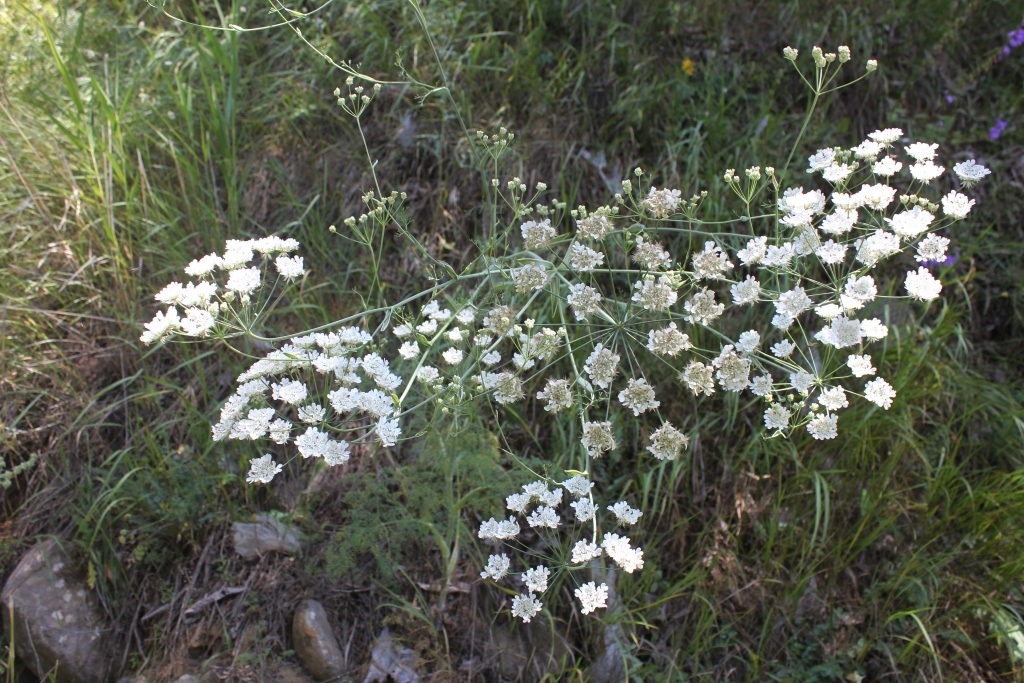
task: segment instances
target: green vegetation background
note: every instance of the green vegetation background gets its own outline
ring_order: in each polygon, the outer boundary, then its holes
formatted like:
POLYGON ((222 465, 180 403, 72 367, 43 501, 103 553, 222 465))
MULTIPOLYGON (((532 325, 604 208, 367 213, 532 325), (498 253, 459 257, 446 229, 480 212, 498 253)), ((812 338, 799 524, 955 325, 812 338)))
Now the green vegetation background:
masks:
MULTIPOLYGON (((897 327, 882 359, 901 397, 889 412, 850 409, 837 444, 759 441, 756 414, 738 400, 683 404, 701 427, 688 461, 637 473, 627 454, 608 464, 609 487, 638 501, 645 514, 647 570, 621 580, 623 652, 635 680, 1008 680, 1024 671, 1024 516, 1021 277, 1024 272, 1024 48, 999 56, 1024 13, 1016 0, 930 0, 926 2, 435 0, 422 10, 459 110, 471 127, 490 131, 504 125, 517 134, 520 176, 530 185, 544 180, 571 206, 603 204, 629 169, 641 164, 659 185, 720 195, 723 168, 782 163, 799 127, 807 93, 781 57, 781 47, 851 46, 855 64, 874 56, 881 69, 865 82, 826 101, 800 151, 857 143, 876 127, 901 126, 912 139, 940 143, 946 160, 976 159, 993 170, 969 219, 951 236, 960 258, 942 273, 945 304, 890 312, 897 327), (997 141, 989 131, 1001 118, 1009 124, 997 141)), ((252 449, 211 444, 208 427, 242 362, 208 343, 148 349, 137 343, 141 323, 154 314, 152 295, 191 259, 222 247, 223 239, 276 233, 299 239, 312 276, 279 318, 281 334, 350 314, 371 277, 396 295, 422 282, 415 254, 396 243, 376 274, 328 226, 360 211, 359 195, 370 186, 363 144, 330 95, 343 78, 286 28, 250 33, 204 30, 176 21, 144 2, 0 2, 0 282, 0 447, 7 470, 40 455, 3 493, 0 557, 5 575, 39 534, 72 538, 118 630, 122 667, 172 671, 187 660, 218 658, 239 680, 287 654, 289 609, 300 596, 319 597, 354 633, 354 659, 365 664, 375 632, 389 624, 440 673, 476 656, 486 663, 494 629, 508 631, 497 591, 474 582, 485 554, 471 532, 521 476, 485 432, 469 429, 458 440, 433 439, 399 454, 364 457, 343 474, 291 465, 279 485, 254 489, 240 480, 252 449), (280 510, 308 540, 301 562, 269 557, 254 565, 232 557, 226 524, 258 510, 280 510), (196 626, 177 618, 184 589, 245 581, 254 589, 196 626), (261 644, 241 657, 235 643, 253 626, 261 644)), ((413 87, 388 86, 365 121, 370 153, 389 189, 408 192, 413 228, 433 253, 453 263, 465 259, 482 224, 481 184, 448 99, 413 87)), ((298 24, 309 43, 381 79, 441 83, 423 28, 406 0, 337 3, 298 24)), ((541 647, 523 677, 583 673, 605 643, 599 627, 556 609, 549 633, 574 633, 561 648, 541 647)), ((274 22, 260 3, 166 3, 165 10, 197 24, 256 26, 274 22)), ((522 440, 559 449, 559 436, 524 429, 522 440)))

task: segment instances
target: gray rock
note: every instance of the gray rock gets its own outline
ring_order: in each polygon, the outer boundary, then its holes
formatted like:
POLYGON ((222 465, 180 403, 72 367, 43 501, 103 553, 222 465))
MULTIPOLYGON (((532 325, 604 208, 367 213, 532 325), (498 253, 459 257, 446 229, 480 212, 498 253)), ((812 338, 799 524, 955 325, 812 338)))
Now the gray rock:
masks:
POLYGON ((622 643, 623 639, 619 623, 605 627, 603 642, 604 648, 596 656, 589 670, 588 680, 592 683, 617 683, 629 680, 626 673, 622 643))
POLYGON ((391 638, 389 628, 384 628, 372 651, 369 670, 363 683, 385 683, 390 680, 396 683, 419 683, 419 674, 417 670, 420 664, 419 658, 416 652, 401 645, 391 638))
POLYGON ((37 544, 24 555, 5 585, 0 596, 3 606, 3 619, 8 635, 12 632, 16 655, 37 677, 44 678, 54 670, 56 683, 104 683, 109 679, 111 659, 108 654, 111 629, 95 595, 72 570, 68 556, 55 540, 45 540, 37 544), (13 615, 13 629, 9 619, 13 615))
MULTIPOLYGON (((595 654, 594 660, 589 669, 587 679, 593 683, 616 683, 629 680, 625 664, 624 653, 624 646, 625 640, 620 623, 613 623, 605 627, 602 639, 603 647, 601 651, 595 654)), ((602 576, 599 571, 595 579, 603 579, 609 588, 607 601, 607 611, 606 616, 616 617, 621 611, 621 606, 618 599, 616 585, 618 573, 613 569, 607 569, 602 576)))
POLYGON ((254 523, 234 522, 233 527, 233 539, 236 552, 247 560, 271 552, 280 552, 286 554, 292 554, 297 553, 301 546, 297 530, 266 513, 259 513, 254 516, 254 523))
POLYGON ((306 671, 317 681, 325 681, 341 677, 345 672, 345 661, 323 605, 314 600, 307 600, 299 605, 293 617, 292 628, 292 638, 297 657, 306 671))

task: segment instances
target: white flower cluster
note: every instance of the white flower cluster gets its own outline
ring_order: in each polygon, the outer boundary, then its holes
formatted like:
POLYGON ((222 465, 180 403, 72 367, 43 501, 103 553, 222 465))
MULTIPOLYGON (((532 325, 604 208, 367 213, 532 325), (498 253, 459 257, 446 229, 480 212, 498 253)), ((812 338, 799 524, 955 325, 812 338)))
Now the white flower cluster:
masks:
POLYGON ((273 262, 278 276, 285 280, 294 280, 303 274, 303 257, 284 255, 298 249, 299 243, 295 240, 271 236, 253 240, 227 240, 223 255, 211 254, 192 261, 184 270, 186 275, 202 279, 197 283, 171 282, 155 296, 156 300, 169 306, 166 311, 158 311, 152 320, 145 324, 145 331, 139 339, 146 344, 155 343, 175 334, 187 337, 205 337, 218 330, 238 330, 239 309, 249 307, 253 296, 263 285, 271 258, 277 255, 273 262), (258 253, 262 258, 262 267, 247 267, 255 258, 258 253), (227 274, 222 287, 216 283, 217 276, 227 274), (184 310, 184 316, 179 315, 178 306, 184 310))
MULTIPOLYGON (((815 439, 832 439, 838 435, 838 411, 849 406, 841 380, 876 374, 866 347, 887 335, 889 329, 879 320, 859 313, 877 299, 879 288, 871 272, 885 260, 913 246, 918 262, 939 262, 945 259, 949 240, 933 232, 965 217, 975 202, 955 190, 942 197, 942 218, 937 215, 938 206, 931 200, 913 193, 903 194, 892 212, 899 190, 890 184, 904 166, 893 154, 894 144, 903 137, 901 129, 877 130, 857 147, 822 149, 808 159, 810 173, 819 173, 833 188, 829 197, 820 190, 786 189, 778 200, 779 229, 769 245, 769 237, 751 238, 735 255, 753 273, 732 288, 735 303, 765 302, 775 307, 772 325, 785 336, 770 347, 773 358, 759 350, 753 331, 742 334, 734 348, 764 372, 750 379, 747 364, 727 345, 712 362, 722 389, 735 391, 749 389, 769 403, 763 419, 768 430, 787 430, 802 423, 815 439), (835 349, 829 356, 837 362, 830 368, 809 362, 818 346, 835 349), (782 292, 767 289, 775 273, 785 273, 798 283, 782 292), (799 284, 803 273, 821 270, 825 280, 813 285, 799 284), (750 294, 738 291, 745 282, 750 294), (845 361, 839 350, 850 350, 845 361), (784 372, 773 377, 773 368, 784 372)), ((910 189, 920 182, 918 193, 945 170, 935 164, 938 144, 911 143, 903 149, 913 163, 909 165, 910 189)), ((941 294, 941 284, 925 266, 907 272, 904 291, 913 299, 930 302, 941 294)), ((883 379, 877 378, 863 386, 861 396, 884 409, 890 408, 896 391, 883 379)), ((704 364, 684 369, 683 380, 696 394, 714 391, 704 364)), ((988 171, 972 162, 955 165, 954 172, 964 185, 983 177, 988 171)))
MULTIPOLYGON (((350 458, 350 442, 344 439, 333 438, 334 434, 360 432, 364 435, 374 434, 383 446, 393 446, 401 434, 392 393, 402 382, 402 378, 391 371, 389 362, 374 352, 359 353, 373 338, 360 328, 348 327, 329 333, 319 333, 295 338, 256 362, 238 377, 239 385, 222 407, 219 420, 212 428, 213 439, 260 440, 266 438, 281 446, 293 443, 301 458, 320 457, 329 465, 343 464, 350 458)), ((275 473, 269 455, 251 464, 250 481, 269 482, 275 473)))
MULTIPOLYGON (((916 194, 901 194, 893 183, 905 164, 894 156, 903 131, 888 129, 875 132, 854 148, 823 148, 808 159, 808 170, 833 186, 830 190, 779 187, 773 174, 748 171, 747 177, 764 192, 777 192, 777 213, 765 232, 728 248, 722 241, 706 239, 677 270, 669 270, 675 261, 651 227, 630 234, 631 258, 639 270, 626 297, 598 277, 610 262, 621 262, 609 238, 646 217, 674 221, 699 204, 699 196, 685 203, 677 190, 653 188, 617 221, 633 195, 620 201, 619 210, 576 211, 576 231, 560 234, 550 215, 519 225, 527 248, 534 250, 526 263, 510 255, 511 268, 498 268, 510 281, 511 300, 492 306, 474 331, 475 310, 467 307, 457 315, 433 301, 394 330, 402 360, 418 363, 412 374, 448 401, 463 401, 485 392, 499 405, 511 405, 534 395, 548 414, 579 414, 583 428, 580 441, 587 456, 596 458, 617 446, 611 422, 588 421, 584 413, 604 401, 635 417, 660 410, 665 362, 676 369, 677 380, 696 395, 749 391, 767 403, 763 421, 770 431, 787 431, 802 426, 817 440, 836 437, 839 412, 850 404, 835 399, 839 392, 859 395, 887 409, 895 393, 883 378, 871 377, 870 386, 846 383, 864 376, 863 365, 871 366, 870 345, 888 334, 880 319, 860 314, 878 298, 878 265, 911 246, 922 264, 944 259, 950 240, 934 232, 967 215, 974 202, 955 190, 942 197, 942 217, 935 203, 916 194), (731 305, 764 306, 771 311, 771 327, 747 331, 717 349, 695 347, 688 327, 715 327, 731 305), (565 301, 575 325, 540 325, 523 314, 537 296, 565 301), (618 332, 624 328, 646 339, 645 350, 663 361, 650 365, 618 332), (543 377, 543 371, 567 355, 577 358, 569 375, 543 377), (831 348, 832 367, 815 365, 816 347, 831 348), (533 378, 544 378, 535 392, 525 388, 533 378), (522 305, 515 295, 530 299, 522 305)), ((689 442, 686 434, 664 420, 651 435, 647 450, 659 460, 676 459, 689 442)), ((913 167, 936 163, 937 145, 916 143, 905 145, 911 185, 938 177, 913 167)), ((923 264, 905 277, 906 293, 927 302, 940 294, 942 285, 923 264)), ((963 180, 984 178, 984 169, 973 163, 958 164, 953 171, 963 180)))
MULTIPOLYGON (((618 213, 604 208, 589 214, 580 206, 575 234, 558 235, 550 220, 523 223, 522 232, 533 243, 555 253, 550 261, 535 260, 510 272, 514 290, 525 295, 541 290, 568 303, 577 326, 561 330, 580 373, 574 377, 550 377, 535 395, 552 415, 616 397, 624 412, 635 417, 660 409, 659 393, 665 361, 677 367, 678 381, 696 395, 748 390, 768 403, 764 418, 767 429, 788 431, 803 425, 815 439, 833 439, 838 432, 837 414, 850 403, 828 399, 839 391, 856 393, 886 409, 891 405, 894 390, 883 378, 873 378, 870 388, 842 383, 860 376, 844 363, 843 351, 870 365, 869 346, 889 333, 880 319, 861 315, 879 296, 874 273, 882 262, 911 247, 921 263, 944 260, 949 239, 934 232, 967 215, 974 202, 955 190, 942 197, 942 217, 933 201, 913 193, 901 194, 893 184, 904 164, 895 157, 901 129, 875 131, 854 148, 823 148, 808 159, 808 172, 821 175, 832 189, 780 188, 773 174, 748 171, 747 177, 763 191, 777 193, 777 212, 764 235, 751 237, 730 250, 718 241, 706 240, 677 271, 667 270, 674 260, 649 227, 632 236, 632 260, 640 268, 628 301, 597 278, 606 264, 619 261, 609 238, 633 219, 633 230, 645 216, 671 221, 683 217, 699 203, 699 196, 685 204, 677 190, 652 188, 617 224, 618 213), (686 327, 715 327, 725 313, 731 296, 733 306, 764 305, 773 312, 768 330, 749 330, 717 349, 695 348, 686 327), (644 371, 645 361, 617 332, 625 327, 646 338, 646 350, 665 360, 644 371), (818 346, 831 348, 832 368, 811 363, 818 346), (629 374, 623 375, 623 358, 629 358, 629 374)), ((500 404, 515 402, 526 396, 519 373, 534 366, 520 354, 505 372, 487 371, 480 380, 500 404)), ((910 186, 935 181, 937 144, 906 144, 910 186)), ((502 338, 527 340, 516 320, 523 311, 508 304, 494 308, 485 321, 497 345, 502 338)), ((648 450, 661 460, 678 457, 688 437, 666 421, 652 435, 648 450)), ((941 284, 924 265, 905 277, 905 290, 910 297, 929 302, 941 293, 941 284)), ((610 424, 584 420, 582 444, 591 458, 615 447, 610 424)), ((984 169, 973 162, 957 165, 954 171, 961 180, 984 177, 984 169)), ((735 174, 725 174, 737 186, 735 174)))
MULTIPOLYGON (((886 411, 893 406, 897 390, 876 369, 877 348, 890 332, 878 302, 894 295, 929 303, 943 292, 933 269, 946 262, 951 240, 942 232, 969 215, 976 201, 964 193, 990 173, 973 160, 948 165, 937 144, 907 141, 898 127, 875 131, 854 147, 824 147, 808 157, 803 185, 771 167, 750 167, 741 177, 728 168, 725 185, 742 205, 731 228, 718 232, 698 217, 706 191, 685 200, 679 190, 650 186, 638 168, 609 206, 592 210, 535 204, 518 177, 506 183, 511 219, 478 260, 458 274, 448 267, 431 288, 405 300, 289 340, 244 371, 213 429, 214 439, 268 440, 334 466, 349 459, 352 443, 374 436, 385 447, 398 443, 402 420, 413 410, 449 413, 476 398, 491 400, 501 430, 502 413, 551 417, 579 441, 570 458, 582 461, 572 477, 553 490, 537 481, 507 498, 510 517, 481 524, 479 537, 492 542, 543 543, 554 549, 558 532, 572 530, 561 560, 523 568, 524 590, 512 600, 512 613, 527 623, 544 607, 540 599, 559 577, 601 557, 628 573, 643 569, 643 552, 614 530, 638 523, 642 513, 622 501, 600 508, 592 495, 592 462, 619 447, 616 435, 624 422, 641 422, 642 457, 654 467, 682 458, 690 442, 685 415, 674 415, 680 388, 696 397, 749 391, 762 405, 766 437, 804 429, 815 440, 837 438, 841 413, 861 398, 886 411), (897 290, 887 278, 897 257, 912 265, 897 290), (947 181, 958 189, 938 190, 947 181)), ((286 282, 304 273, 294 240, 229 241, 224 253, 195 260, 184 270, 199 282, 171 283, 156 298, 168 307, 147 324, 142 340, 149 344, 173 335, 194 336, 252 334, 271 267, 286 282)), ((820 89, 851 56, 848 47, 834 53, 812 50, 820 89)), ((606 606, 609 586, 589 581, 574 590, 583 614, 606 606)), ((252 461, 249 482, 269 482, 283 467, 269 454, 252 461)), ((514 560, 504 553, 491 555, 481 575, 499 582, 511 573, 514 560)), ((344 222, 353 231, 384 215, 378 212, 344 222)), ((504 132, 491 149, 505 148, 512 138, 504 132)), ((784 55, 795 63, 798 52, 788 47, 784 55)))
MULTIPOLYGON (((630 538, 613 533, 605 533, 599 545, 596 540, 599 536, 599 510, 593 499, 592 491, 594 484, 587 477, 577 474, 562 482, 553 491, 547 482, 541 480, 524 485, 521 492, 510 494, 506 500, 507 509, 514 514, 508 520, 500 521, 492 518, 482 523, 478 534, 479 538, 493 542, 515 542, 520 545, 530 539, 520 537, 524 532, 515 515, 524 518, 532 536, 544 533, 543 542, 548 545, 558 544, 571 549, 571 557, 560 562, 525 569, 519 576, 526 591, 513 598, 512 614, 527 623, 544 607, 538 596, 548 590, 552 577, 564 572, 571 572, 605 554, 624 572, 631 573, 644 568, 643 549, 632 547, 630 538), (567 492, 571 499, 568 505, 573 511, 573 522, 564 522, 557 509, 563 499, 563 492, 567 492), (563 528, 569 535, 569 539, 561 544, 555 532, 563 528)), ((589 582, 578 587, 574 593, 580 601, 580 613, 589 614, 607 606, 608 585, 589 582)), ((507 553, 490 555, 480 577, 500 581, 510 574, 512 563, 507 553)), ((633 508, 624 500, 606 507, 616 525, 635 525, 643 513, 633 508)))

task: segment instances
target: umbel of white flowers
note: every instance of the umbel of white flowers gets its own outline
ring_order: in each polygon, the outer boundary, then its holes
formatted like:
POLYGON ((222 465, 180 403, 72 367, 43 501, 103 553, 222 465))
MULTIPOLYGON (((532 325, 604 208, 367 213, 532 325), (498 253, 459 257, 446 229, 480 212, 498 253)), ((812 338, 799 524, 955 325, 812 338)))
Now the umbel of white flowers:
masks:
MULTIPOLYGON (((546 535, 556 548, 559 544, 556 531, 563 527, 568 530, 572 553, 568 562, 554 568, 556 572, 582 566, 605 555, 627 574, 642 569, 644 565, 642 548, 632 548, 630 538, 606 532, 600 545, 583 537, 584 529, 596 530, 599 515, 591 494, 593 482, 580 475, 575 475, 551 490, 546 481, 536 481, 522 486, 522 493, 511 494, 506 500, 507 508, 515 514, 502 522, 493 518, 482 523, 478 536, 488 542, 513 541, 521 534, 521 526, 515 515, 519 515, 535 533, 546 535), (563 499, 563 490, 569 493, 571 500, 568 506, 573 509, 573 520, 564 525, 557 510, 563 499)), ((517 573, 511 571, 511 560, 505 553, 491 555, 480 577, 502 582, 511 573, 516 574, 526 590, 513 598, 512 613, 527 623, 544 607, 538 596, 548 589, 552 568, 542 564, 517 573)), ((581 613, 586 614, 607 606, 608 585, 591 582, 576 589, 575 594, 581 603, 581 613)), ((626 501, 620 501, 606 508, 614 525, 635 525, 642 515, 642 511, 631 508, 626 501)))
MULTIPOLYGON (((941 295, 942 285, 930 269, 946 260, 951 238, 941 233, 968 216, 976 201, 956 189, 937 194, 932 185, 947 175, 936 144, 903 141, 903 130, 891 128, 872 132, 856 146, 822 148, 808 158, 805 185, 785 186, 771 166, 725 171, 726 187, 746 206, 740 229, 710 234, 697 216, 707 192, 685 200, 678 189, 646 187, 639 168, 610 205, 591 210, 539 204, 543 183, 531 199, 519 178, 510 179, 503 199, 515 210, 503 242, 465 271, 408 298, 278 342, 253 333, 278 291, 307 276, 295 239, 228 240, 224 252, 193 260, 184 271, 196 281, 169 283, 155 298, 167 307, 146 324, 141 341, 249 336, 278 345, 241 374, 212 431, 213 440, 259 441, 271 452, 252 460, 247 482, 270 483, 289 458, 318 459, 332 467, 349 461, 355 443, 374 441, 387 448, 400 442, 403 421, 422 411, 454 411, 467 401, 488 400, 500 407, 535 398, 551 418, 578 421, 580 472, 552 490, 541 480, 508 497, 509 519, 484 521, 479 537, 490 543, 513 542, 517 548, 541 538, 546 548, 565 550, 547 562, 523 564, 518 574, 525 590, 512 601, 512 613, 528 622, 543 606, 540 598, 563 571, 572 577, 604 558, 628 573, 643 569, 643 554, 617 527, 635 524, 642 513, 621 500, 601 510, 592 490, 590 461, 618 448, 617 426, 628 419, 652 422, 644 452, 659 462, 678 459, 690 443, 683 416, 672 418, 663 392, 682 386, 698 397, 721 392, 748 392, 762 401, 766 436, 774 438, 802 429, 819 441, 838 437, 841 413, 860 397, 883 411, 892 407, 897 391, 880 373, 871 354, 890 330, 868 311, 889 287, 880 266, 906 252, 918 263, 903 276, 902 293, 925 303, 941 295), (728 336, 724 322, 755 307, 766 324, 728 336), (662 240, 667 233, 701 234, 687 254, 672 254, 662 240), (773 209, 755 217, 756 207, 767 204, 773 209), (563 490, 572 500, 562 508, 563 490)), ((352 230, 387 216, 405 197, 366 194, 371 212, 344 222, 352 230)), ((608 586, 580 582, 574 592, 584 614, 606 606, 608 586)), ((850 55, 844 47, 835 54, 812 51, 819 88, 850 55)), ((969 159, 952 165, 952 175, 965 191, 990 173, 969 159)), ((492 581, 504 581, 517 564, 507 553, 492 553, 482 574, 492 581)), ((504 131, 494 144, 507 147, 512 138, 504 131)))
MULTIPOLYGON (((944 260, 950 240, 934 233, 943 223, 920 198, 905 195, 901 212, 885 213, 896 197, 896 189, 884 183, 864 183, 856 193, 848 191, 846 170, 829 199, 819 190, 788 189, 778 198, 779 225, 793 232, 788 241, 755 236, 735 252, 735 260, 749 273, 729 286, 734 307, 764 303, 775 308, 771 330, 784 335, 764 352, 762 331, 748 330, 709 359, 692 358, 679 370, 679 380, 696 394, 748 390, 769 402, 763 420, 769 430, 789 430, 799 409, 792 392, 810 402, 804 424, 814 439, 835 438, 838 413, 850 403, 840 379, 872 377, 877 373, 865 346, 886 336, 887 328, 876 318, 857 319, 856 312, 876 298, 878 289, 870 270, 911 244, 920 262, 944 260), (811 310, 825 324, 810 337, 823 345, 852 351, 846 359, 847 374, 822 375, 793 356, 813 341, 793 324, 811 310), (802 259, 815 259, 832 270, 835 286, 811 292, 799 285, 777 293, 766 288, 777 273, 796 271, 802 259), (772 368, 751 378, 751 371, 769 351, 777 368, 789 368, 788 377, 773 377, 772 368)), ((351 326, 294 338, 243 373, 212 432, 214 439, 269 440, 281 446, 292 443, 302 458, 319 457, 332 466, 349 460, 349 442, 332 436, 328 423, 339 419, 375 435, 384 446, 395 445, 401 433, 394 394, 404 380, 372 346, 374 339, 367 331, 351 326)), ((477 331, 466 329, 476 318, 475 308, 465 305, 456 315, 433 300, 412 320, 393 329, 401 343, 398 362, 415 363, 414 378, 434 393, 462 386, 466 374, 478 380, 478 390, 502 404, 524 398, 520 372, 552 356, 567 337, 576 350, 582 347, 565 327, 541 329, 530 336, 517 321, 523 311, 511 306, 492 308, 477 331), (442 357, 446 371, 422 362, 431 351, 442 357), (499 349, 506 340, 518 349, 506 362, 499 349), (508 363, 502 372, 483 370, 508 363)), ((223 255, 212 254, 192 262, 185 271, 200 281, 168 284, 155 298, 170 306, 147 324, 142 340, 148 344, 173 335, 202 337, 245 330, 245 316, 266 281, 267 263, 275 252, 296 250, 294 240, 230 241, 223 255), (247 267, 257 252, 264 256, 263 268, 247 267)), ((646 330, 648 353, 673 359, 695 348, 679 325, 713 325, 727 309, 714 290, 697 283, 725 280, 736 267, 718 244, 709 241, 693 255, 690 270, 670 271, 671 259, 659 243, 637 236, 634 259, 640 266, 632 301, 645 311, 669 312, 678 319, 646 330), (673 312, 683 278, 694 283, 680 315, 673 312)), ((596 389, 611 394, 620 374, 621 355, 598 341, 584 358, 583 373, 596 389)), ((902 133, 892 129, 875 133, 848 153, 870 165, 872 175, 889 179, 901 169, 893 157, 875 158, 902 133)), ((589 284, 567 282, 566 298, 580 326, 615 303, 589 284)), ((659 408, 654 386, 644 377, 625 379, 616 399, 634 417, 659 408)), ((572 379, 549 378, 537 397, 551 414, 572 408, 577 400, 572 379)), ((648 450, 661 460, 677 457, 689 438, 666 421, 651 437, 648 450)), ((616 447, 610 422, 583 422, 582 446, 594 458, 616 447)), ((942 285, 925 267, 907 273, 905 288, 910 297, 927 301, 939 296, 942 285)), ((611 545, 624 568, 637 566, 627 542, 610 533, 600 547, 592 543, 573 550, 575 558, 594 558, 611 545)), ((975 201, 953 190, 941 199, 945 223, 965 218, 975 201)), ((896 392, 883 378, 872 378, 864 384, 863 397, 884 409, 890 408, 896 392)), ((268 454, 253 461, 247 481, 269 483, 282 467, 268 454)), ((273 263, 281 280, 302 275, 302 257, 278 256, 273 263)), ((842 151, 821 150, 809 159, 810 170, 825 176, 842 151)), ((970 160, 953 168, 966 185, 989 172, 970 160)), ((526 620, 540 605, 536 589, 517 599, 516 612, 526 620)), ((550 505, 532 514, 530 526, 559 527, 558 516, 550 505)), ((588 612, 602 605, 600 588, 581 587, 580 601, 588 612)), ((935 146, 909 145, 906 151, 920 163, 932 163, 935 146)), ((529 289, 555 287, 544 266, 536 265, 529 289)), ((653 215, 672 216, 665 197, 640 203, 653 215)), ((491 538, 512 538, 513 525, 508 523, 491 538)), ((536 233, 536 226, 524 225, 523 234, 536 233)), ((611 231, 616 224, 599 213, 611 231)))

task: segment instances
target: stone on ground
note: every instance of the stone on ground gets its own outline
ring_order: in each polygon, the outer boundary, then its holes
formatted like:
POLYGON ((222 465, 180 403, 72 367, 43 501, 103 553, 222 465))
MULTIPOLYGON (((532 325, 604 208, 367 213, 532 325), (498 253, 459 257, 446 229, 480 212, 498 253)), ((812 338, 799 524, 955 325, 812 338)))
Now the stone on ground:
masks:
POLYGON ((253 523, 234 522, 233 527, 233 539, 236 552, 241 556, 247 559, 252 559, 271 552, 280 552, 286 554, 295 554, 301 546, 297 530, 267 513, 259 513, 255 515, 253 523))
POLYGON ((24 555, 0 593, 3 607, 3 619, 8 639, 12 631, 10 620, 13 612, 13 641, 17 658, 41 679, 50 680, 47 676, 53 673, 56 683, 107 683, 110 673, 109 640, 112 630, 95 595, 73 568, 67 554, 55 540, 46 540, 38 543, 24 555))
POLYGON ((292 628, 293 645, 298 659, 306 671, 317 681, 324 681, 340 678, 345 672, 345 662, 324 607, 316 600, 305 600, 298 607, 293 617, 292 628))

